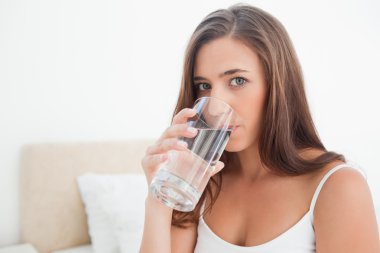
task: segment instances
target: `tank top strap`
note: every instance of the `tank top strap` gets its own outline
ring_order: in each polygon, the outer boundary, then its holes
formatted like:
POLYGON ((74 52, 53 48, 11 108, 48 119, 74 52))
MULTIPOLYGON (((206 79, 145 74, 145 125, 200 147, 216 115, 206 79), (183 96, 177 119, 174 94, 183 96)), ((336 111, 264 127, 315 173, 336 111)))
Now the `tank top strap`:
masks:
POLYGON ((200 211, 200 217, 203 217, 204 211, 205 210, 206 198, 202 201, 204 202, 201 204, 200 211))
POLYGON ((310 206, 311 221, 313 225, 314 214, 314 210, 316 202, 318 198, 320 192, 323 186, 329 177, 334 173, 339 170, 343 168, 352 168, 356 169, 362 174, 365 179, 367 179, 367 177, 365 173, 360 169, 350 164, 345 163, 336 166, 332 169, 327 172, 321 180, 314 193, 310 206))

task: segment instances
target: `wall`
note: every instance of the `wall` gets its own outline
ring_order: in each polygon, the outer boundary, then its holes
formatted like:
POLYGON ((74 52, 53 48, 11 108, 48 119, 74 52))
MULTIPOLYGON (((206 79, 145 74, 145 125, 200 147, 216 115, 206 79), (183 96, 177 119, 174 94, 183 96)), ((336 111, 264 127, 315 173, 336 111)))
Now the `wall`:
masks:
MULTIPOLYGON (((178 93, 184 49, 191 33, 201 19, 214 9, 227 7, 236 1, 172 1, 172 3, 160 1, 110 1, 68 0, 64 1, 38 0, 34 1, 4 0, 0 2, 0 233, 0 246, 17 243, 19 239, 18 198, 19 156, 22 145, 33 142, 114 140, 143 137, 157 138, 169 123, 178 93)), ((378 131, 380 127, 379 113, 380 103, 378 96, 380 80, 378 70, 380 35, 379 1, 319 1, 315 3, 300 1, 268 1, 251 1, 249 2, 268 11, 281 20, 287 29, 294 43, 304 70, 307 92, 313 116, 321 137, 328 149, 344 153, 350 159, 367 171, 375 202, 380 206, 380 188, 376 183, 380 177, 376 157, 379 153, 380 139, 378 131)))

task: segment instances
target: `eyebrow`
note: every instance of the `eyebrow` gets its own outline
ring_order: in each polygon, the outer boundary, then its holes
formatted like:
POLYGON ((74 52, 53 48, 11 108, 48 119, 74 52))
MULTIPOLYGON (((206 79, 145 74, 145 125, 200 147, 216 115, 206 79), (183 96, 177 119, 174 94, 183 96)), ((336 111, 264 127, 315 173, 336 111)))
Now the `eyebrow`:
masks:
MULTIPOLYGON (((249 72, 249 71, 241 69, 230 69, 232 70, 228 70, 220 74, 219 75, 220 78, 227 75, 232 75, 236 73, 243 72, 249 72)), ((206 80, 207 80, 207 78, 200 76, 195 76, 193 79, 193 81, 206 80)))

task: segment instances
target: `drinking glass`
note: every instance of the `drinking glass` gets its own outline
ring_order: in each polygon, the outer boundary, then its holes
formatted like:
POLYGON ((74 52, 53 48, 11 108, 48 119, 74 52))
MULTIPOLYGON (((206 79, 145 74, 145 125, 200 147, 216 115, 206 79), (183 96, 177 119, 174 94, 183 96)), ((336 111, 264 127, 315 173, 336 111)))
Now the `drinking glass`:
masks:
POLYGON ((192 138, 182 137, 177 138, 188 143, 187 149, 182 151, 176 150, 172 150, 168 151, 168 159, 160 165, 159 169, 152 181, 150 186, 150 190, 156 198, 168 206, 179 211, 188 212, 194 209, 212 174, 217 161, 219 160, 226 146, 233 127, 230 124, 235 116, 235 112, 226 102, 214 97, 201 97, 195 101, 193 107, 196 111, 196 115, 188 119, 187 125, 196 128, 198 131, 196 136, 192 138))

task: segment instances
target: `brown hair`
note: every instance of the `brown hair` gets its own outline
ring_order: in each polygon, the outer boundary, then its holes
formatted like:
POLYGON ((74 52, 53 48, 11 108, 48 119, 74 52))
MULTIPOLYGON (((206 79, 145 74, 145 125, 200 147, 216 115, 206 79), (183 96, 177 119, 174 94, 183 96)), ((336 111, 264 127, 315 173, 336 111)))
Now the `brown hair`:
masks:
MULTIPOLYGON (((264 70, 267 87, 267 94, 258 145, 261 162, 276 173, 286 175, 300 175, 320 169, 329 163, 338 160, 345 162, 343 155, 327 151, 319 138, 312 119, 306 97, 302 72, 301 68, 291 41, 283 25, 274 17, 261 9, 244 4, 236 4, 228 8, 215 11, 206 16, 196 28, 190 39, 185 55, 182 82, 176 107, 172 117, 184 108, 192 107, 197 95, 193 85, 193 75, 195 58, 197 53, 202 46, 215 39, 227 36, 239 40, 253 49, 258 55, 264 70), (311 160, 303 159, 300 155, 300 149, 314 148, 323 151, 322 155, 311 160)), ((204 211, 210 210, 219 193, 222 181, 222 171, 210 180, 195 209, 189 213, 173 211, 172 225, 182 227, 189 223, 197 223, 200 215, 200 207, 205 200, 206 194, 211 199, 211 203, 204 211), (217 192, 212 192, 212 183, 216 186, 217 192)), ((231 165, 234 158, 234 153, 225 151, 220 159, 225 164, 226 170, 231 165)))

